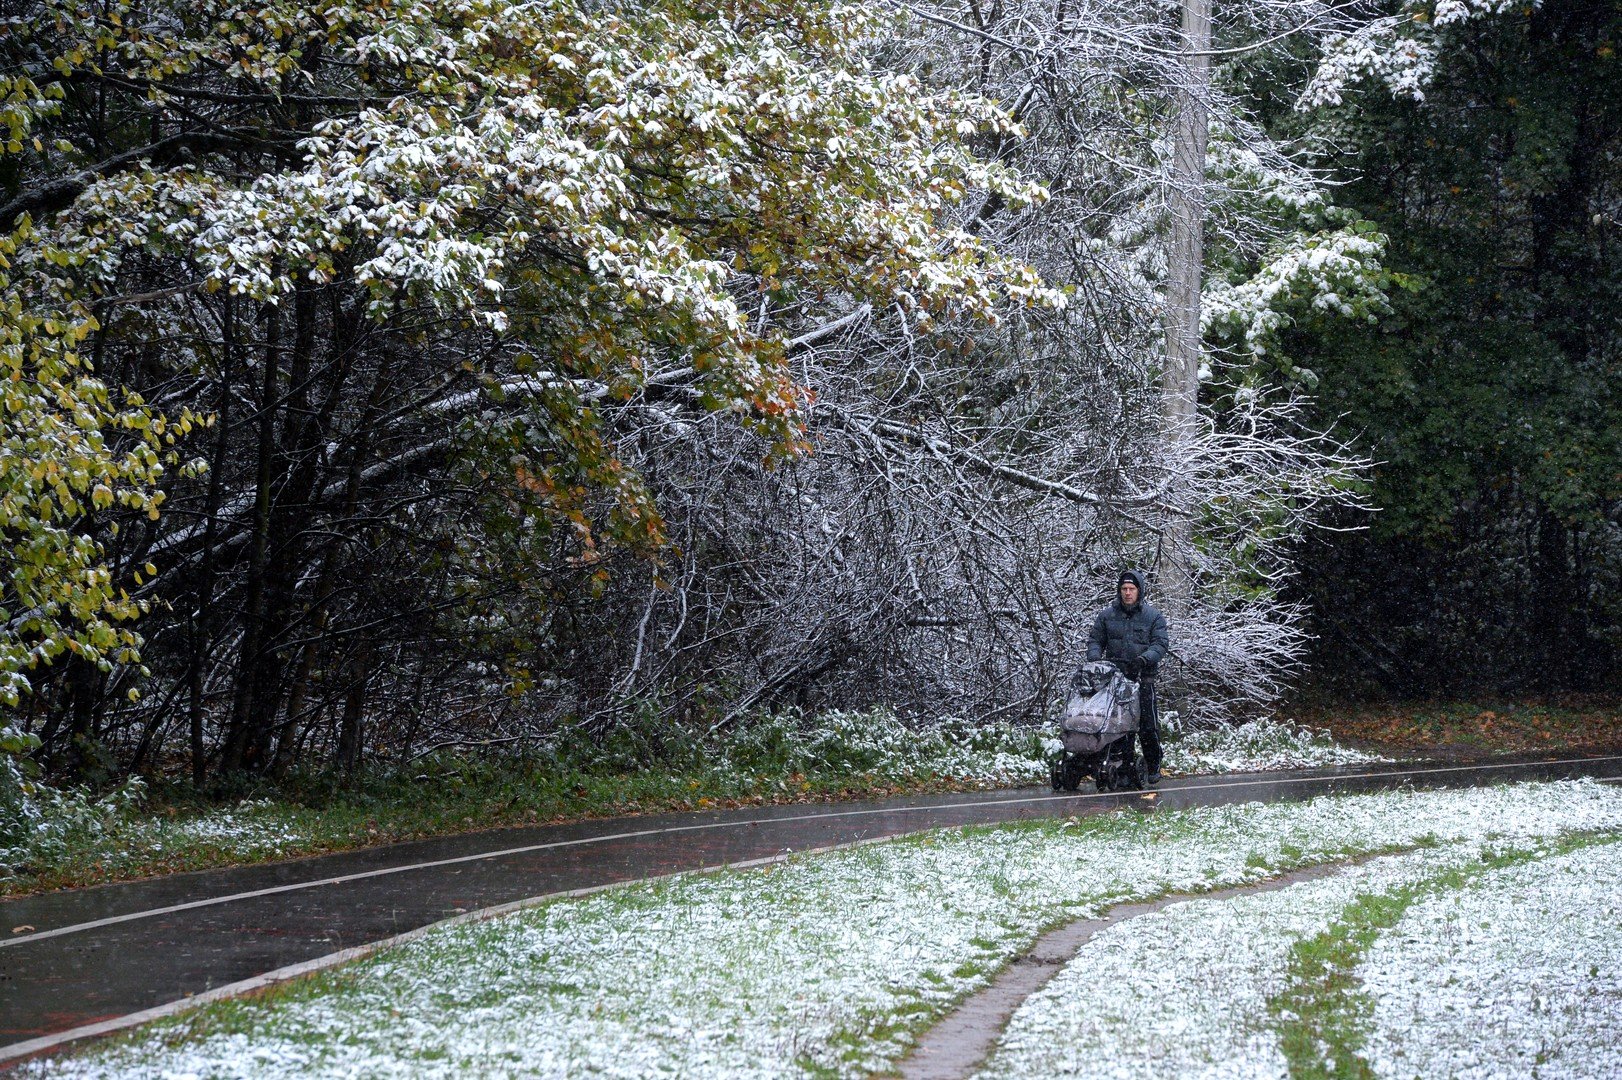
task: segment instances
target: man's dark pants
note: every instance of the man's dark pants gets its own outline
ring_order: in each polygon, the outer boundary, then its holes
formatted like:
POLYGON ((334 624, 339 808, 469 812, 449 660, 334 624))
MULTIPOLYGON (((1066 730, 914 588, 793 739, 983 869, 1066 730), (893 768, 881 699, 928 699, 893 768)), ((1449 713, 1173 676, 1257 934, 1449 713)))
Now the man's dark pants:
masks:
MULTIPOLYGON (((1146 769, 1152 773, 1159 772, 1162 758, 1155 687, 1155 681, 1151 678, 1144 678, 1139 682, 1140 732, 1146 769)), ((1126 755, 1130 761, 1134 749, 1133 735, 1126 737, 1126 755)))

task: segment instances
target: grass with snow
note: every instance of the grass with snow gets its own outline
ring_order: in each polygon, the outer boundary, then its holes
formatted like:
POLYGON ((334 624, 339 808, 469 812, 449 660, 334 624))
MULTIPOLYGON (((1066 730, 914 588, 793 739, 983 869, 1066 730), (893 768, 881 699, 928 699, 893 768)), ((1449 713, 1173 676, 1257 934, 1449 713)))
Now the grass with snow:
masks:
MULTIPOLYGON (((136 779, 99 798, 84 790, 58 790, 16 775, 10 756, 0 752, 0 896, 321 853, 463 831, 565 819, 790 801, 1046 784, 1048 755, 1059 748, 1052 728, 945 720, 920 726, 904 722, 885 709, 867 711, 746 715, 723 734, 708 735, 654 720, 629 721, 600 743, 560 738, 507 758, 443 753, 339 786, 334 777, 305 777, 222 804, 198 803, 136 779)), ((1262 720, 1188 733, 1167 741, 1167 767, 1181 774, 1309 767, 1375 760, 1292 725, 1262 720)))
POLYGON ((1238 724, 1200 727, 1183 732, 1173 730, 1166 742, 1166 767, 1182 775, 1266 771, 1380 763, 1391 759, 1336 743, 1326 732, 1283 720, 1262 717, 1238 724))
POLYGON ((1120 924, 1096 935, 1055 979, 1021 1006, 980 1076, 1219 1077, 1488 1077, 1617 1075, 1622 1058, 1612 1044, 1622 1013, 1622 891, 1622 833, 1612 827, 1597 833, 1456 838, 1427 850, 1382 857, 1324 878, 1249 897, 1186 901, 1120 924))
MULTIPOLYGON (((1415 1040, 1415 1024, 1396 1025, 1391 1016, 1376 1017, 1375 999, 1389 996, 1376 985, 1395 977, 1405 997, 1433 983, 1455 986, 1459 975, 1435 964, 1433 957, 1414 957, 1408 946, 1431 931, 1433 924, 1425 915, 1433 898, 1473 894, 1486 881, 1498 881, 1576 857, 1603 867, 1618 863, 1617 834, 1576 836, 1523 848, 1496 851, 1478 846, 1455 852, 1421 880, 1383 891, 1359 893, 1322 932, 1298 941, 1292 949, 1286 988, 1269 1002, 1292 1077, 1304 1080, 1321 1077, 1462 1075, 1458 1068, 1390 1070, 1371 1067, 1366 1045, 1373 1038, 1398 1047, 1397 1058, 1415 1040), (1379 958, 1368 963, 1368 954, 1379 949, 1379 958)), ((1443 1007, 1451 1042, 1467 1044, 1485 1069, 1476 1076, 1533 1075, 1537 1071, 1508 1065, 1505 1040, 1481 1038, 1480 1024, 1500 1022, 1480 1001, 1464 1008, 1443 1007)), ((1516 939, 1526 927, 1524 918, 1484 918, 1466 929, 1464 936, 1492 942, 1494 952, 1514 951, 1516 939)), ((1588 1072, 1597 1064, 1591 1044, 1566 1043, 1588 1072)), ((1622 1010, 1622 1002, 1614 992, 1605 1007, 1613 1026, 1622 1010)), ((1539 980, 1550 973, 1546 964, 1526 964, 1517 974, 1537 973, 1539 980)), ((1586 990, 1557 975, 1549 980, 1555 990, 1586 990)), ((1445 938, 1457 937, 1458 925, 1443 924, 1445 938)), ((1551 1033, 1544 1024, 1540 1041, 1545 1046, 1551 1033)), ((1533 938, 1546 940, 1546 927, 1540 926, 1533 938)), ((1495 982, 1502 971, 1487 971, 1487 978, 1495 982)), ((1610 980, 1619 974, 1612 955, 1610 980)), ((1483 973, 1471 969, 1469 976, 1476 981, 1483 973)))
POLYGON ((260 999, 209 1006, 73 1058, 30 1064, 23 1075, 89 1077, 384 1075, 443 1076, 860 1076, 892 1067, 923 1030, 1051 927, 1121 902, 1259 881, 1286 869, 1372 853, 1495 842, 1516 843, 1581 831, 1622 830, 1622 792, 1590 781, 1455 792, 1405 792, 1053 822, 951 831, 810 857, 765 869, 678 878, 545 905, 507 918, 447 929, 260 999))
POLYGON ((1475 876, 1460 889, 1434 892, 1408 907, 1391 931, 1375 942, 1354 973, 1373 1008, 1363 1056, 1376 1076, 1396 1078, 1443 1076, 1457 1078, 1622 1076, 1622 888, 1622 843, 1611 843, 1503 866, 1475 876))
POLYGON ((721 733, 709 734, 647 717, 629 719, 600 741, 561 734, 519 753, 500 756, 442 753, 339 783, 334 776, 301 776, 223 804, 199 801, 135 779, 100 797, 83 789, 57 790, 19 773, 0 738, 0 896, 340 850, 373 844, 542 821, 764 803, 1003 787, 1046 782, 1046 731, 1009 724, 974 725, 947 719, 921 729, 877 708, 866 712, 751 714, 721 733))
POLYGON ((1182 903, 1126 921, 1097 934, 1056 978, 1021 1005, 980 1077, 1082 1075, 1112 1078, 1175 1076, 1230 1077, 1286 1077, 1291 1072, 1269 1017, 1269 1000, 1283 988, 1292 946, 1317 932, 1361 892, 1399 886, 1424 877, 1434 863, 1458 857, 1453 851, 1435 848, 1376 860, 1336 875, 1276 891, 1229 899, 1182 903))

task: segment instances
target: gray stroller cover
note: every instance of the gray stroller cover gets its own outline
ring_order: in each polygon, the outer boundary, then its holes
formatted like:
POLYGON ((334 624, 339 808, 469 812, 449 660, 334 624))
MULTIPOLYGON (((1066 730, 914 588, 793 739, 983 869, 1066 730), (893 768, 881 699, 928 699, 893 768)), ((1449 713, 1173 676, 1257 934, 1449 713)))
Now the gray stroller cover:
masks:
POLYGON ((1081 754, 1097 754, 1123 735, 1137 732, 1139 728, 1138 684, 1130 680, 1112 663, 1105 661, 1088 661, 1080 667, 1073 678, 1062 723, 1061 741, 1068 752, 1081 754))

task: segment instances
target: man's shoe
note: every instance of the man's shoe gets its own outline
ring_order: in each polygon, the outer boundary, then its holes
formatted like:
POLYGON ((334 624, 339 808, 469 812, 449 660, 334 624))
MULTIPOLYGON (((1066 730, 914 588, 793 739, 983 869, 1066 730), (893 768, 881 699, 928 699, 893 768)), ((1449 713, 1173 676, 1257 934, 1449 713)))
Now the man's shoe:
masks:
POLYGON ((1161 774, 1157 769, 1147 772, 1146 781, 1149 786, 1157 786, 1161 780, 1161 774))

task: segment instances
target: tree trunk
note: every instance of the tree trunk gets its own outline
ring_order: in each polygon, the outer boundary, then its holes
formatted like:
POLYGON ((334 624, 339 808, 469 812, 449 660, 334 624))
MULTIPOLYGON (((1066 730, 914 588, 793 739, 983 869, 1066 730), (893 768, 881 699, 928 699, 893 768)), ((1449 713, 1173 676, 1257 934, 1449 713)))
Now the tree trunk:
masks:
POLYGON ((350 684, 345 697, 336 755, 338 767, 346 777, 353 777, 359 769, 363 746, 363 722, 370 676, 372 650, 369 642, 363 642, 351 661, 350 684))
MULTIPOLYGON (((1191 437, 1197 410, 1201 348, 1200 330, 1205 168, 1208 122, 1205 100, 1210 83, 1211 0, 1182 0, 1182 22, 1185 80, 1181 89, 1175 134, 1170 197, 1171 212, 1165 323, 1166 359, 1162 379, 1163 416, 1169 451, 1175 456, 1177 444, 1191 437)), ((1173 612, 1185 611, 1193 593, 1190 520, 1177 516, 1168 527, 1160 548, 1157 587, 1164 604, 1173 612)))
POLYGON ((237 376, 235 361, 238 351, 236 312, 236 299, 228 294, 223 300, 221 310, 222 339, 218 402, 215 415, 215 439, 204 510, 205 520, 198 580, 192 615, 188 620, 188 642, 190 651, 187 673, 191 769, 193 784, 201 788, 206 778, 205 709, 203 670, 213 620, 212 611, 217 573, 215 551, 227 458, 229 452, 235 396, 231 389, 237 376))
POLYGON ((96 738, 95 722, 103 675, 96 666, 81 656, 75 655, 68 661, 68 682, 70 690, 70 717, 68 757, 73 771, 79 779, 89 781, 103 779, 96 775, 104 765, 92 751, 96 738))
POLYGON ((278 381, 281 345, 281 315, 278 306, 266 305, 268 323, 263 354, 264 367, 259 407, 254 518, 251 555, 246 584, 245 629, 238 666, 237 685, 221 763, 222 773, 238 772, 248 766, 251 749, 257 740, 251 728, 260 711, 254 698, 264 687, 262 660, 270 645, 265 630, 266 582, 269 559, 276 425, 279 397, 278 381))

